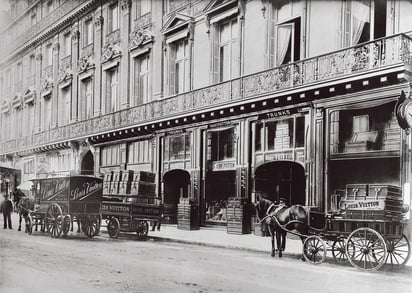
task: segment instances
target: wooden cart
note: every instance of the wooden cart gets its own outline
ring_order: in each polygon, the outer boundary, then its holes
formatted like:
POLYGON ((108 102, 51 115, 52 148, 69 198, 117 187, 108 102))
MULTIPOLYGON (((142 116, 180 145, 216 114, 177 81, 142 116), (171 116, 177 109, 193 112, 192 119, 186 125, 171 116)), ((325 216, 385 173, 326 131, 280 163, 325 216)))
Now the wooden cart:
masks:
POLYGON ((106 220, 108 233, 111 238, 117 238, 121 232, 136 232, 138 239, 146 239, 149 229, 149 221, 157 222, 161 220, 161 211, 160 199, 156 198, 155 193, 156 189, 155 178, 155 174, 150 172, 136 171, 122 171, 120 172, 110 172, 105 174, 104 181, 104 199, 102 203, 102 218, 106 220))
POLYGON ((29 214, 30 228, 30 232, 33 230, 32 225, 36 227, 41 226, 42 231, 46 231, 54 238, 60 237, 61 234, 67 235, 70 230, 72 223, 75 221, 80 225, 85 235, 92 237, 99 233, 101 217, 101 212, 102 190, 103 184, 101 178, 90 176, 68 176, 66 177, 58 177, 33 180, 35 204, 35 210, 29 214))
MULTIPOLYGON (((347 185, 345 197, 339 203, 340 211, 326 216, 324 228, 320 229, 311 229, 312 234, 305 238, 303 249, 303 255, 307 261, 317 264, 325 260, 327 251, 331 251, 334 258, 337 262, 349 262, 354 267, 361 270, 377 270, 387 263, 392 268, 403 267, 410 258, 410 242, 403 233, 406 223, 403 219, 403 212, 405 212, 400 187, 382 184, 363 184, 357 186, 347 185)), ((311 220, 315 219, 316 215, 312 213, 311 220)))

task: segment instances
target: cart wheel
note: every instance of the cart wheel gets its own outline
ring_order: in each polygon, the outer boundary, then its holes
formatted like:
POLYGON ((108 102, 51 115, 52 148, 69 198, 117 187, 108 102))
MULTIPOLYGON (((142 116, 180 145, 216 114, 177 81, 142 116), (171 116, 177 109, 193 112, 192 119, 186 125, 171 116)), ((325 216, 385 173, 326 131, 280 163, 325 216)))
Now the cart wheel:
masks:
POLYGON ((350 263, 352 264, 352 266, 360 270, 370 271, 377 270, 385 263, 387 252, 386 243, 384 239, 381 234, 374 230, 366 227, 362 227, 355 230, 349 235, 348 240, 346 244, 346 254, 350 263))
POLYGON ((61 235, 62 231, 62 221, 63 217, 61 208, 58 204, 54 203, 48 208, 48 209, 46 213, 46 224, 47 230, 50 234, 52 238, 57 238, 61 235))
POLYGON ((303 254, 306 261, 311 262, 314 264, 319 264, 323 262, 326 258, 326 253, 327 251, 325 242, 318 236, 314 235, 305 239, 303 246, 303 254))
POLYGON ((71 219, 70 215, 65 215, 63 218, 62 228, 62 232, 64 236, 66 236, 70 230, 71 226, 71 219))
POLYGON ((346 241, 344 236, 340 236, 333 242, 332 249, 332 253, 334 260, 338 263, 347 263, 348 261, 348 259, 346 255, 346 241))
POLYGON ((149 226, 147 221, 140 221, 137 226, 137 236, 139 240, 145 240, 148 234, 149 226))
POLYGON ((111 238, 116 238, 119 236, 120 230, 120 225, 119 220, 115 217, 111 217, 107 225, 107 227, 108 233, 111 238))
POLYGON ((410 256, 410 244, 407 237, 403 234, 402 237, 397 239, 388 239, 386 245, 387 243, 387 249, 388 255, 387 253, 386 263, 392 265, 393 268, 400 268, 404 266, 408 261, 410 256))
POLYGON ((90 238, 96 235, 98 230, 99 224, 100 219, 98 215, 87 215, 89 216, 82 217, 81 224, 83 232, 90 238))

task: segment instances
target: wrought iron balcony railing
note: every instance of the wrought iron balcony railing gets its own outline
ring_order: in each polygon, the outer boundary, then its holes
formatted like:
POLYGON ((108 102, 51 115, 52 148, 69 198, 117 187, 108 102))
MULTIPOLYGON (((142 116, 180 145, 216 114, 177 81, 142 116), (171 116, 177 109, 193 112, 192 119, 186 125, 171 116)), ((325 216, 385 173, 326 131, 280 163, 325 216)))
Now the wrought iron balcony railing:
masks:
POLYGON ((340 79, 411 64, 412 38, 404 34, 398 34, 327 54, 299 61, 264 71, 170 97, 105 115, 59 127, 51 130, 38 133, 31 136, 14 139, 1 143, 1 154, 27 149, 32 147, 70 140, 120 128, 146 123, 155 122, 160 119, 171 118, 181 115, 205 110, 213 106, 224 105, 229 103, 275 93, 285 90, 289 90, 340 79))

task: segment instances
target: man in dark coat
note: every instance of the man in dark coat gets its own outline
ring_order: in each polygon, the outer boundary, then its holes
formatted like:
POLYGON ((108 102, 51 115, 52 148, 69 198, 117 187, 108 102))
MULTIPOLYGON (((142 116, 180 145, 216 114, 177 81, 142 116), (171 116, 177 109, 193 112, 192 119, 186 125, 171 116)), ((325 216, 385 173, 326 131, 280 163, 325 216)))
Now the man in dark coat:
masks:
POLYGON ((2 202, 0 206, 0 210, 2 211, 4 220, 4 225, 3 229, 7 229, 7 227, 10 229, 12 229, 11 216, 12 210, 13 212, 13 207, 12 203, 8 198, 7 194, 4 195, 4 199, 2 202))

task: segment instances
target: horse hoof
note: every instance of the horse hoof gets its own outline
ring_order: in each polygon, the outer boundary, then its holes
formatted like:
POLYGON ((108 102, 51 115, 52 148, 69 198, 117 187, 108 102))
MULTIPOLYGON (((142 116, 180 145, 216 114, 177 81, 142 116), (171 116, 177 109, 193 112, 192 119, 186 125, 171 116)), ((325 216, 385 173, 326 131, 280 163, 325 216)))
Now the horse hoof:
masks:
POLYGON ((19 231, 21 231, 20 227, 18 230, 19 231))

